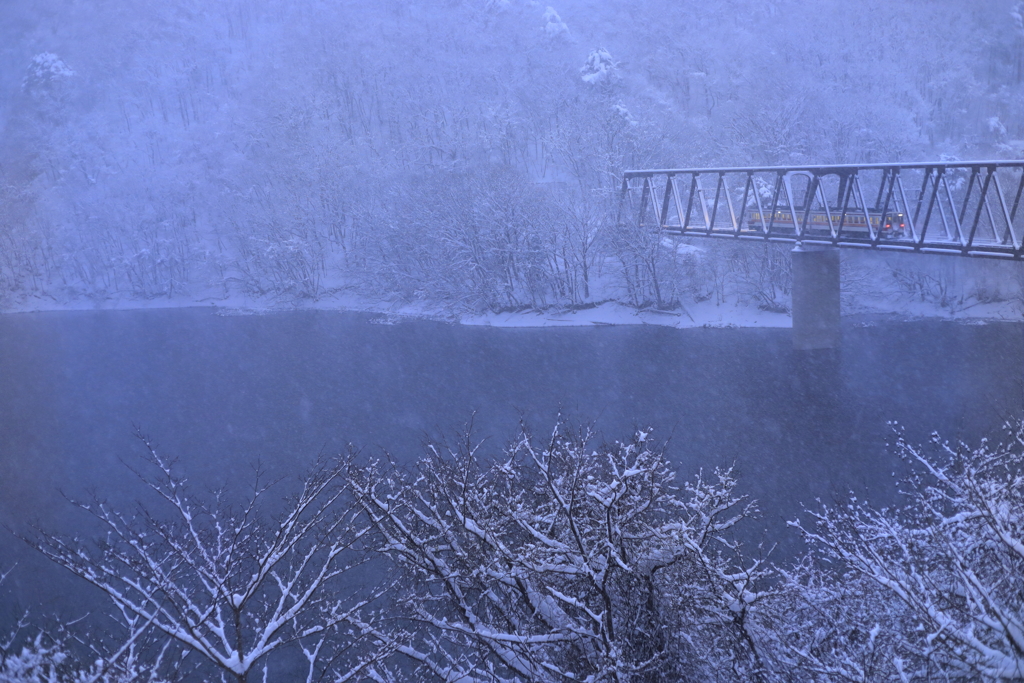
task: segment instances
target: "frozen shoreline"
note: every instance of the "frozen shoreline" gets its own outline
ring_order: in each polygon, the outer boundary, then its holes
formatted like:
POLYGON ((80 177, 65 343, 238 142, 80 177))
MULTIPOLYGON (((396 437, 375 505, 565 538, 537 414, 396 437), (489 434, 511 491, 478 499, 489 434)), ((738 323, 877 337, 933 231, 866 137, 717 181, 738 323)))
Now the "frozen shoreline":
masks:
MULTIPOLYGON (((206 308, 223 315, 255 315, 304 310, 314 310, 379 314, 372 322, 387 323, 416 319, 433 320, 478 327, 521 328, 620 325, 655 325, 678 328, 787 328, 791 326, 790 314, 760 310, 754 306, 733 301, 717 304, 711 301, 696 303, 672 311, 640 310, 612 301, 581 309, 554 309, 457 315, 439 306, 423 302, 402 304, 377 301, 350 294, 322 298, 317 301, 285 301, 236 295, 224 298, 162 297, 149 300, 123 299, 79 300, 65 303, 45 300, 31 300, 0 311, 0 315, 28 313, 72 311, 155 310, 174 308, 206 308)), ((944 320, 975 324, 1024 321, 1020 303, 1012 301, 968 304, 955 311, 929 302, 864 299, 852 305, 844 302, 843 316, 881 316, 906 320, 925 319, 944 320)))

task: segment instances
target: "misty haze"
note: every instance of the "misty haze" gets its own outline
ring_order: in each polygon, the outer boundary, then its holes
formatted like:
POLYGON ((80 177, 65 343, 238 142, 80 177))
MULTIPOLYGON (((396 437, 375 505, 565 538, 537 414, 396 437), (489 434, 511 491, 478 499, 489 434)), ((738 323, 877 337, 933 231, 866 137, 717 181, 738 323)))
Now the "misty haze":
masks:
POLYGON ((4 0, 0 23, 0 683, 326 682, 529 683, 1024 681, 1024 3, 1017 0, 725 0, 621 3, 590 0, 441 0, 434 2, 4 0))

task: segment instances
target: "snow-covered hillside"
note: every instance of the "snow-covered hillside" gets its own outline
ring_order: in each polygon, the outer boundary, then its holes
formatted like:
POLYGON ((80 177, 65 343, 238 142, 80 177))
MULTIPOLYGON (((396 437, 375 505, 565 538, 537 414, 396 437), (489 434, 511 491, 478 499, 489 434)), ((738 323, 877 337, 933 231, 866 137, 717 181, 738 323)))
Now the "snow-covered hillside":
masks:
MULTIPOLYGON (((680 322, 748 319, 721 307, 786 308, 785 266, 776 251, 728 246, 706 260, 677 253, 656 235, 626 236, 615 229, 616 191, 624 168, 646 167, 912 160, 1024 156, 1024 35, 1017 6, 1002 0, 915 2, 825 0, 811 12, 799 0, 731 0, 712 6, 661 2, 629 4, 566 0, 550 6, 526 0, 467 0, 443 3, 350 3, 176 0, 158 4, 63 4, 51 1, 7 3, 0 35, 0 310, 162 305, 317 306, 439 311, 449 317, 609 306, 675 311, 680 322)), ((916 267, 870 280, 882 297, 929 281, 916 267)), ((994 297, 967 286, 959 303, 938 296, 947 310, 994 297)), ((1015 299, 1014 277, 1000 291, 1015 299)))

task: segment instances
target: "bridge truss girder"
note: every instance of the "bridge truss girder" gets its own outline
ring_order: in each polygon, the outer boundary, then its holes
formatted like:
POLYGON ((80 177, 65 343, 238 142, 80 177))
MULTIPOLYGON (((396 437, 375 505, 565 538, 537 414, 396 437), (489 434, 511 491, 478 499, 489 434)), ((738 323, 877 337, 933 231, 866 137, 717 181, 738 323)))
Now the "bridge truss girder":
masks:
POLYGON ((1024 210, 1020 210, 1024 188, 1024 160, 925 163, 656 170, 626 171, 622 181, 618 224, 687 236, 726 237, 916 252, 1024 259, 1024 210))

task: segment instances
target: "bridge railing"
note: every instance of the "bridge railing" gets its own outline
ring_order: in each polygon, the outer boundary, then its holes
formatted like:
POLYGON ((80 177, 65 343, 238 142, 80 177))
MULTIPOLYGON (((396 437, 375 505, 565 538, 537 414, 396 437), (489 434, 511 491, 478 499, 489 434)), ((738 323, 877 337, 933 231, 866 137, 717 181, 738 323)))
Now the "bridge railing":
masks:
POLYGON ((1024 161, 933 162, 929 163, 648 170, 626 171, 622 182, 619 213, 619 224, 683 235, 783 241, 851 247, 1010 258, 1024 258, 1024 201, 1024 161))

